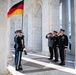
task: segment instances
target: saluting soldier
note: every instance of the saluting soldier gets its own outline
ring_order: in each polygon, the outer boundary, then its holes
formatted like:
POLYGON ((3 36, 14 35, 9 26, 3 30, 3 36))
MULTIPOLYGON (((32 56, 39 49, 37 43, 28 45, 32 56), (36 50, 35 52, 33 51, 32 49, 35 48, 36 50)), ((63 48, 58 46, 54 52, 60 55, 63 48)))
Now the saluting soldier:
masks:
POLYGON ((58 42, 59 42, 58 38, 57 31, 53 31, 53 46, 55 57, 54 63, 55 62, 59 61, 58 60, 58 42))
POLYGON ((53 58, 53 34, 52 33, 48 33, 46 36, 46 37, 48 40, 48 45, 50 54, 50 58, 47 59, 52 60, 53 58))
POLYGON ((64 34, 65 30, 64 29, 60 29, 59 36, 59 47, 60 55, 61 63, 58 65, 65 65, 66 52, 68 45, 68 39, 67 35, 64 34))
POLYGON ((23 41, 24 37, 22 34, 22 31, 20 30, 18 30, 14 33, 16 33, 16 35, 14 39, 15 43, 15 47, 14 45, 15 51, 15 60, 16 70, 22 70, 22 68, 21 61, 23 48, 24 40, 23 41))

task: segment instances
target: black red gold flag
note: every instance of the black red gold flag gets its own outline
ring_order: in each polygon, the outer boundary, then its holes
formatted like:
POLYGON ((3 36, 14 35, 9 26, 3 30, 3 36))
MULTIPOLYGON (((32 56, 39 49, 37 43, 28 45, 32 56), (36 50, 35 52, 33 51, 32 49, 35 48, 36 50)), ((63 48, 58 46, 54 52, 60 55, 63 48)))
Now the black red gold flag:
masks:
POLYGON ((24 0, 21 1, 12 6, 9 10, 7 14, 8 18, 9 18, 13 15, 23 14, 24 2, 24 0))

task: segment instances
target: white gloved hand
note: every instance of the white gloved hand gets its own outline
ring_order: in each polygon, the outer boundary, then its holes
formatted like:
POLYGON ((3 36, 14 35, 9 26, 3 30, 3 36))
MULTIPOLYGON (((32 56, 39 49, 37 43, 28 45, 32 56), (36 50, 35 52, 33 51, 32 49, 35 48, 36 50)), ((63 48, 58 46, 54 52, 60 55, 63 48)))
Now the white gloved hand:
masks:
POLYGON ((66 48, 63 50, 67 50, 67 48, 66 48))

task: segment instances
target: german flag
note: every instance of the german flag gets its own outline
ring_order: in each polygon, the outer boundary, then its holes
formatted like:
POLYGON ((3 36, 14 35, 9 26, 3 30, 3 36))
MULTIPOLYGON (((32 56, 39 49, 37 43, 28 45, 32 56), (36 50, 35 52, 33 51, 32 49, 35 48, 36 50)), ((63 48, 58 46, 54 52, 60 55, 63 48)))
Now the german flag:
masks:
POLYGON ((25 0, 23 0, 14 5, 10 8, 7 14, 8 19, 9 18, 13 15, 23 14, 24 1, 25 0))

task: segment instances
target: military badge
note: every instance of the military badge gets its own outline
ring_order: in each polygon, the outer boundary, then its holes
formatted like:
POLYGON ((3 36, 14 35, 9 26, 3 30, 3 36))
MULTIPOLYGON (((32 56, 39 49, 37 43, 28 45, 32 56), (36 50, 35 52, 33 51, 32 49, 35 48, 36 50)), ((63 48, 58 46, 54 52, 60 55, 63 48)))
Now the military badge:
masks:
POLYGON ((65 38, 65 37, 63 35, 62 40, 63 42, 65 38))

